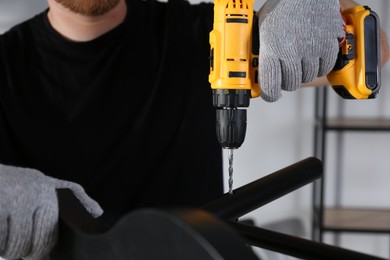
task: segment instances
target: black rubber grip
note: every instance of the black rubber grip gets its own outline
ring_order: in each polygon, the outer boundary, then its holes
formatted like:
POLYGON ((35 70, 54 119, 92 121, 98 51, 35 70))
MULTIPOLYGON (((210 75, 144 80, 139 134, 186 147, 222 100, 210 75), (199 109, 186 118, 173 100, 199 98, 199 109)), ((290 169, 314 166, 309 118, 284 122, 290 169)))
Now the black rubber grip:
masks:
POLYGON ((247 120, 247 115, 245 109, 216 109, 216 132, 218 140, 222 147, 226 149, 236 149, 240 147, 244 141, 246 132, 247 120))

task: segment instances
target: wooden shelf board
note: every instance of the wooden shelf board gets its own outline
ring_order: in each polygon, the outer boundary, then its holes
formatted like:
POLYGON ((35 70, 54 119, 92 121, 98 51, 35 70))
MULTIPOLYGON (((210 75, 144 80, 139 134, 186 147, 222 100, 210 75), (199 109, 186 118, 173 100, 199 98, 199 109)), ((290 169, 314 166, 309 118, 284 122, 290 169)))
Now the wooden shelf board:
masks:
POLYGON ((382 209, 367 209, 345 208, 328 208, 324 210, 324 229, 327 230, 337 231, 366 232, 373 232, 390 233, 390 210, 382 209))
POLYGON ((325 128, 329 130, 368 130, 385 131, 390 130, 390 119, 380 118, 331 118, 326 121, 326 123, 325 128))

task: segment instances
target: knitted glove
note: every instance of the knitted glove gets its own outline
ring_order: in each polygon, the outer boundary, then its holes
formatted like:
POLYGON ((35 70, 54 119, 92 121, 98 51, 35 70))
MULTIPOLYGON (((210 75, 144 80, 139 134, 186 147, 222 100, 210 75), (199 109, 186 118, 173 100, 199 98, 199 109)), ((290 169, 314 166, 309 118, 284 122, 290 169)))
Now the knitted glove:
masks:
POLYGON ((87 196, 81 186, 77 184, 52 178, 47 176, 37 170, 1 165, 0 163, 0 256, 9 259, 27 259, 32 260, 41 259, 50 252, 57 240, 58 206, 56 191, 57 188, 69 188, 92 215, 96 217, 102 214, 102 210, 98 204, 87 196))
POLYGON ((309 82, 318 76, 323 76, 332 70, 336 61, 339 48, 339 44, 338 39, 344 37, 343 20, 340 11, 340 5, 338 0, 268 0, 258 12, 259 19, 260 41, 259 80, 261 88, 261 95, 264 100, 271 102, 278 100, 281 96, 281 90, 293 91, 297 89, 301 83, 309 82))

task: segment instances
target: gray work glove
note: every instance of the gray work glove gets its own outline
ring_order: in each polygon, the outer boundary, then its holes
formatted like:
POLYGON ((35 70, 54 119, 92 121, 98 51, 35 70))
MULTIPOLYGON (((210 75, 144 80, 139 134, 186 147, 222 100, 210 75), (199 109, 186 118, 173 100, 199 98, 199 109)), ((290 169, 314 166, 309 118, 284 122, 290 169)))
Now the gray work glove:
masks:
POLYGON ((332 70, 336 61, 339 48, 339 44, 338 39, 344 37, 343 20, 340 11, 340 5, 338 0, 268 0, 258 12, 260 37, 259 80, 261 88, 261 95, 264 100, 271 102, 278 100, 281 96, 281 90, 293 91, 297 89, 301 83, 309 82, 318 76, 323 76, 332 70))
POLYGON ((103 211, 98 204, 86 195, 83 189, 80 185, 46 176, 42 173, 33 169, 15 167, 2 165, 0 163, 0 256, 9 259, 25 259, 34 260, 41 259, 48 254, 57 241, 57 228, 59 211, 56 190, 58 188, 68 188, 72 190, 75 195, 89 212, 95 217, 101 215, 103 211))

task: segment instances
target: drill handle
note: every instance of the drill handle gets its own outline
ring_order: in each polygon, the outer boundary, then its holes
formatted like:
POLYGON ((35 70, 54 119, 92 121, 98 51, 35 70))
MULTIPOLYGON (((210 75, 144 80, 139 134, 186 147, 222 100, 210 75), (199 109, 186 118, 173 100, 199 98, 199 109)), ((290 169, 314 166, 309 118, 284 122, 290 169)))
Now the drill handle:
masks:
POLYGON ((348 9, 343 12, 343 16, 346 22, 346 36, 340 48, 336 64, 332 72, 328 73, 328 79, 336 92, 342 97, 346 99, 371 99, 376 97, 380 89, 380 45, 379 18, 376 13, 366 6, 357 6, 352 8, 348 9))

